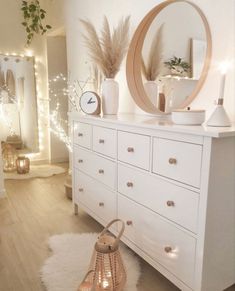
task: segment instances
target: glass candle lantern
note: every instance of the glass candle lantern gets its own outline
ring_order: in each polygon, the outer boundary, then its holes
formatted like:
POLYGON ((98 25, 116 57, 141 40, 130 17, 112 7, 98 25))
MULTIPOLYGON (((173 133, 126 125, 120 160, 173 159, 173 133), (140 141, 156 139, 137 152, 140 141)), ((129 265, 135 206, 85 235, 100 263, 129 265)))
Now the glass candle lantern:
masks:
POLYGON ((20 174, 25 174, 29 172, 30 168, 30 162, 29 158, 28 158, 24 156, 19 156, 16 161, 16 165, 17 173, 20 174))
POLYGON ((16 162, 17 156, 15 148, 9 144, 4 144, 3 147, 2 155, 3 159, 3 171, 6 172, 12 172, 16 170, 16 162))

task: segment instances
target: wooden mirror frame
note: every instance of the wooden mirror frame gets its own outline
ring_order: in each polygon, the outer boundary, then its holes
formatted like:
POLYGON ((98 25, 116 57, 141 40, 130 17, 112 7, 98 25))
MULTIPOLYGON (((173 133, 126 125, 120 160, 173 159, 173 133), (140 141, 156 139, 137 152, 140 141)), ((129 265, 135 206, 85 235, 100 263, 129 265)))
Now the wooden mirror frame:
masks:
POLYGON ((141 54, 144 41, 149 28, 153 21, 162 10, 168 6, 174 3, 181 2, 187 3, 193 7, 194 7, 201 17, 205 28, 207 45, 206 56, 202 72, 198 82, 195 88, 190 96, 183 102, 179 108, 183 108, 187 106, 192 102, 199 92, 203 85, 205 81, 209 68, 211 59, 212 47, 212 40, 209 25, 206 18, 204 14, 198 6, 186 0, 166 0, 155 7, 145 16, 137 28, 134 34, 130 44, 127 56, 126 69, 126 74, 128 86, 133 99, 138 106, 143 110, 148 113, 155 114, 170 114, 161 111, 152 104, 145 91, 142 79, 141 70, 141 54))

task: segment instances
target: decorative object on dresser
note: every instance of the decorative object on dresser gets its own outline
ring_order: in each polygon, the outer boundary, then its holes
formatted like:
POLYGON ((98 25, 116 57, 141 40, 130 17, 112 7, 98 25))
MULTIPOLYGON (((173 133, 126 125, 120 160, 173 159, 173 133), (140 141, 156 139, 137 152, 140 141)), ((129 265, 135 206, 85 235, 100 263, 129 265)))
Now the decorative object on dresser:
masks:
POLYGON ((143 110, 149 113, 160 115, 169 114, 172 110, 185 108, 192 102, 202 87, 206 78, 208 72, 211 56, 212 49, 211 32, 206 17, 199 7, 192 2, 185 0, 171 0, 167 1, 163 1, 149 12, 142 20, 136 30, 131 41, 127 55, 126 74, 128 86, 133 99, 138 106, 143 110), (164 107, 161 102, 153 102, 144 85, 145 81, 142 68, 142 58, 145 60, 151 44, 155 36, 156 32, 164 23, 164 28, 163 41, 164 43, 163 50, 164 61, 176 56, 169 64, 171 68, 180 68, 180 72, 189 70, 189 65, 191 61, 190 56, 190 51, 191 39, 201 38, 205 45, 205 51, 204 58, 201 60, 202 64, 197 74, 197 79, 188 74, 185 78, 184 73, 179 76, 170 75, 166 67, 163 67, 158 76, 156 81, 161 81, 166 105, 164 107), (187 27, 184 23, 190 23, 187 27), (185 21, 178 21, 182 19, 185 21))
MULTIPOLYGON (((52 252, 52 255, 45 262, 41 270, 41 279, 47 291, 77 291, 79 283, 83 280, 89 266, 89 261, 94 249, 94 246, 97 240, 98 233, 85 233, 79 234, 72 233, 68 234, 63 234, 50 237, 49 242, 49 247, 52 252)), ((138 280, 141 274, 139 261, 137 256, 131 250, 120 243, 120 251, 125 265, 128 272, 127 280, 124 291, 138 291, 137 286, 138 280)))
MULTIPOLYGON (((130 115, 120 114, 114 117, 82 116, 73 112, 70 117, 72 122, 73 134, 73 201, 76 213, 78 206, 103 225, 116 217, 126 222, 125 232, 121 240, 125 243, 183 291, 221 291, 235 283, 235 255, 234 251, 235 239, 234 219, 235 207, 235 199, 234 195, 235 183, 233 177, 235 170, 235 127, 221 128, 214 128, 199 126, 181 126, 156 118, 140 115, 130 115)), ((118 233, 118 229, 113 229, 114 233, 118 233)))
POLYGON ((219 98, 217 102, 216 107, 214 111, 207 122, 207 126, 220 127, 227 127, 231 126, 231 123, 227 114, 225 110, 223 105, 224 101, 224 96, 226 80, 226 75, 227 71, 231 65, 229 62, 223 62, 220 67, 221 73, 221 78, 220 89, 219 98))
POLYGON ((29 173, 30 169, 30 161, 28 157, 19 155, 17 159, 16 160, 16 169, 18 174, 25 174, 29 173))
POLYGON ((95 28, 91 22, 86 20, 81 20, 82 23, 86 31, 87 35, 83 35, 92 61, 97 65, 105 77, 102 86, 102 106, 103 114, 117 114, 118 110, 119 98, 119 90, 118 83, 114 79, 119 70, 128 48, 129 30, 129 16, 119 21, 118 26, 114 29, 112 35, 110 28, 107 18, 104 16, 103 24, 103 28, 101 31, 101 36, 99 37, 97 33, 95 28))
MULTIPOLYGON (((119 245, 120 239, 123 234, 125 227, 124 222, 119 219, 115 219, 110 222, 104 229, 99 236, 94 249, 89 268, 89 270, 94 270, 88 277, 90 277, 90 282, 93 288, 89 290, 105 291, 103 290, 112 291, 122 291, 125 285, 126 281, 126 273, 121 255, 119 249, 119 245), (109 228, 116 222, 121 222, 122 226, 120 231, 117 237, 114 236, 109 232, 109 228)), ((79 287, 84 284, 84 280, 79 287)), ((86 281, 87 283, 87 277, 86 281)))
POLYGON ((100 104, 101 106, 101 101, 99 95, 95 92, 89 91, 85 91, 81 96, 79 101, 80 107, 83 112, 87 114, 99 115, 101 111, 100 104))
POLYGON ((12 145, 5 143, 3 143, 2 148, 3 166, 3 171, 6 172, 12 172, 16 170, 16 164, 17 154, 15 149, 12 145))
POLYGON ((179 110, 173 110, 171 115, 173 123, 183 125, 201 125, 205 120, 205 110, 191 110, 189 106, 187 109, 188 110, 183 110, 177 109, 179 110))
POLYGON ((141 60, 142 62, 142 68, 143 74, 146 80, 144 84, 145 90, 151 101, 155 106, 157 106, 158 98, 158 85, 156 81, 157 78, 161 71, 162 67, 162 60, 163 48, 162 37, 164 25, 163 23, 157 30, 152 42, 148 56, 148 57, 146 64, 143 56, 141 60))

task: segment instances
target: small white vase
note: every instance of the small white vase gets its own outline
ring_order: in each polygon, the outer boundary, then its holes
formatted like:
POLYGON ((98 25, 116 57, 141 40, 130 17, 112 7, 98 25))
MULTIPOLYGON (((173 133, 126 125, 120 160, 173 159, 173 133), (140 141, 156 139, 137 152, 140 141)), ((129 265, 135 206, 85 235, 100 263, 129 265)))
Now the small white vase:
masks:
POLYGON ((146 81, 144 85, 145 91, 150 100, 154 106, 157 106, 158 102, 157 97, 158 99, 158 86, 156 82, 154 81, 146 81))
POLYGON ((111 78, 106 78, 102 83, 102 89, 101 87, 102 97, 102 106, 103 114, 106 115, 115 115, 118 113, 119 101, 119 87, 118 82, 111 78))

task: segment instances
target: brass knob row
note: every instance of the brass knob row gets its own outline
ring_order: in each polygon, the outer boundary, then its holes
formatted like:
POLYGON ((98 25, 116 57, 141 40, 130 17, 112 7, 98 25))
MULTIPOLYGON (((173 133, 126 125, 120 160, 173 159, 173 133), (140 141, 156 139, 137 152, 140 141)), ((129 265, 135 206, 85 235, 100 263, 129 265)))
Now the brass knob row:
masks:
POLYGON ((168 201, 166 202, 167 206, 171 207, 175 206, 175 205, 174 201, 168 201))
POLYGON ((172 251, 172 247, 168 246, 167 245, 164 249, 165 252, 167 253, 171 253, 172 251))
POLYGON ((78 163, 83 163, 83 161, 84 160, 80 159, 79 158, 78 163))
POLYGON ((78 133, 78 137, 83 137, 83 133, 78 133))
POLYGON ((170 163, 168 164, 173 164, 171 165, 176 164, 177 164, 177 159, 173 158, 169 158, 168 162, 170 163))
POLYGON ((99 139, 99 143, 102 144, 106 143, 105 142, 105 140, 103 139, 99 139))
POLYGON ((128 182, 126 183, 127 187, 133 187, 133 183, 132 182, 128 182))
POLYGON ((128 226, 132 225, 134 223, 130 220, 127 220, 126 223, 128 226))
POLYGON ((103 202, 99 202, 99 207, 104 207, 104 203, 103 202))
POLYGON ((127 150, 127 152, 134 152, 134 148, 132 147, 128 147, 127 150))
POLYGON ((79 192, 83 192, 85 190, 83 188, 79 188, 78 190, 79 192))
POLYGON ((103 169, 99 169, 98 172, 100 174, 104 174, 104 170, 103 169))

